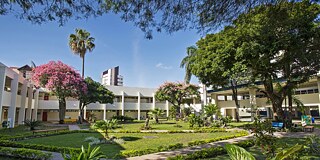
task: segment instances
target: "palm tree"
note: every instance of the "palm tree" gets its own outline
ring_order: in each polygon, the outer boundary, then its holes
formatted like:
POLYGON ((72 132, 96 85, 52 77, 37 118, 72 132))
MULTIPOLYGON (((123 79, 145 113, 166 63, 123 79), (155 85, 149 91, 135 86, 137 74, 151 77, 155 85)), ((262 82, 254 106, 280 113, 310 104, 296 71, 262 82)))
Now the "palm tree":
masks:
POLYGON ((164 113, 164 111, 159 108, 156 108, 149 113, 149 114, 153 115, 155 119, 157 124, 159 123, 159 116, 162 116, 164 113))
POLYGON ((116 119, 113 119, 109 120, 101 120, 96 122, 93 126, 95 129, 103 130, 101 131, 105 132, 105 138, 109 138, 108 134, 108 130, 116 128, 118 124, 118 121, 116 119))
POLYGON ((185 68, 186 73, 185 74, 185 80, 184 80, 186 84, 189 84, 191 79, 192 74, 191 71, 191 65, 189 64, 192 64, 192 57, 195 56, 197 48, 195 47, 197 46, 189 46, 191 47, 187 47, 187 55, 186 57, 182 59, 180 66, 181 68, 185 68))
POLYGON ((85 54, 88 52, 86 51, 92 52, 95 47, 95 44, 93 43, 95 39, 92 37, 90 37, 90 33, 83 29, 76 29, 75 32, 77 33, 73 34, 70 34, 69 39, 69 46, 74 54, 79 55, 82 59, 82 77, 84 77, 84 72, 85 54))
POLYGON ((206 117, 209 117, 209 119, 212 123, 213 121, 213 115, 219 115, 220 113, 219 107, 217 105, 213 104, 207 104, 209 105, 205 105, 204 108, 205 113, 206 117))

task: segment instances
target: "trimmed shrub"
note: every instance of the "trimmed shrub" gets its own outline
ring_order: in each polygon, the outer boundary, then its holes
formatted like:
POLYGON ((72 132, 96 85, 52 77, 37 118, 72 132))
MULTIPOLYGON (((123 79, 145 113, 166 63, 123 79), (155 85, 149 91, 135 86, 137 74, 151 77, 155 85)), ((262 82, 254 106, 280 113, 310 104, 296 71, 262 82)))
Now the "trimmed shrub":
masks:
POLYGON ((4 147, 0 147, 0 155, 8 157, 14 157, 24 159, 41 160, 47 160, 51 159, 52 155, 51 153, 39 151, 39 150, 28 149, 20 148, 16 149, 4 147))

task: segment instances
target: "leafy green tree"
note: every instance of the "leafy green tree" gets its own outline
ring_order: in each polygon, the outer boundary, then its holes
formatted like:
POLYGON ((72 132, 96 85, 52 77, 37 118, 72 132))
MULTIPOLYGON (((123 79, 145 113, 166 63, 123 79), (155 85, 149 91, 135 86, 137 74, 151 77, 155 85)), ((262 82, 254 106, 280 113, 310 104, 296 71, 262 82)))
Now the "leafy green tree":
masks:
POLYGON ((209 34, 204 38, 200 39, 197 43, 198 49, 195 55, 191 56, 191 73, 197 76, 202 83, 208 86, 212 86, 214 88, 218 88, 223 87, 232 89, 233 94, 232 94, 236 107, 236 120, 239 121, 239 112, 240 104, 238 98, 238 84, 248 83, 250 76, 249 76, 247 67, 240 61, 236 57, 238 42, 234 40, 234 33, 232 27, 227 27, 222 31, 218 33, 214 34, 209 34))
POLYGON ((85 80, 87 87, 87 91, 86 93, 82 92, 79 93, 80 107, 79 105, 80 115, 80 116, 83 121, 84 115, 84 107, 91 103, 95 103, 98 102, 102 104, 106 104, 108 103, 113 104, 114 94, 98 82, 97 82, 93 80, 89 77, 85 78, 85 80))
POLYGON ((209 104, 204 106, 204 110, 206 117, 209 117, 210 121, 213 122, 213 115, 220 115, 220 110, 218 106, 214 104, 209 104))
POLYGON ((74 54, 79 55, 82 59, 82 78, 84 78, 84 70, 85 58, 85 53, 86 55, 87 51, 92 52, 95 47, 94 41, 96 40, 92 37, 90 37, 90 33, 83 29, 76 29, 75 32, 77 33, 73 34, 70 34, 69 39, 69 46, 74 54))
POLYGON ((101 120, 96 122, 93 126, 95 129, 99 129, 103 131, 105 134, 105 138, 109 138, 108 134, 108 130, 116 128, 118 124, 118 121, 116 119, 113 119, 109 120, 101 120))
POLYGON ((159 108, 156 108, 150 112, 148 113, 152 115, 153 115, 157 124, 159 124, 159 117, 165 114, 164 110, 163 110, 159 108))
POLYGON ((162 101, 167 101, 174 105, 177 110, 177 112, 175 113, 179 114, 180 117, 181 115, 180 108, 181 104, 183 104, 186 98, 199 98, 200 96, 200 92, 198 91, 199 87, 191 84, 178 83, 170 82, 166 82, 157 89, 155 96, 157 100, 162 101))
POLYGON ((273 111, 277 114, 276 119, 284 122, 284 113, 282 108, 282 104, 289 91, 297 85, 308 81, 310 77, 317 74, 320 69, 320 51, 318 47, 320 42, 320 33, 318 17, 319 17, 320 8, 318 4, 307 1, 299 2, 287 2, 276 5, 261 6, 252 10, 247 14, 240 15, 238 19, 234 21, 233 26, 234 37, 235 41, 240 42, 237 49, 236 57, 246 66, 251 69, 254 79, 262 81, 265 89, 263 93, 271 100, 273 111), (283 86, 279 89, 275 89, 274 82, 278 82, 283 86))
POLYGON ((40 65, 33 69, 34 73, 32 79, 36 87, 44 87, 52 93, 58 98, 59 104, 59 123, 64 123, 65 114, 66 110, 66 98, 69 97, 78 98, 80 93, 87 93, 87 87, 83 79, 78 72, 73 69, 72 67, 65 64, 60 61, 56 62, 51 60, 48 64, 40 65))
POLYGON ((181 60, 180 66, 181 68, 185 68, 185 77, 184 82, 187 84, 189 84, 192 76, 191 69, 192 57, 195 56, 195 53, 197 49, 195 46, 189 46, 191 47, 187 47, 187 56, 181 60))
POLYGON ((90 145, 88 145, 88 149, 85 149, 82 145, 81 150, 81 152, 80 153, 76 153, 76 152, 71 150, 69 154, 63 153, 62 155, 64 160, 99 160, 106 157, 100 150, 100 146, 96 147, 95 146, 92 150, 90 145))
POLYGON ((182 0, 178 1, 164 0, 159 1, 157 0, 130 0, 132 1, 124 0, 92 0, 80 1, 64 0, 60 1, 44 0, 4 0, 0 2, 0 15, 14 15, 14 16, 31 22, 37 24, 41 24, 50 21, 55 21, 59 23, 59 25, 63 25, 70 19, 77 19, 95 17, 112 12, 118 14, 125 21, 131 21, 145 33, 147 38, 151 38, 153 31, 172 33, 181 30, 193 28, 199 31, 211 31, 234 20, 239 14, 248 12, 249 11, 256 6, 263 5, 268 5, 283 2, 287 0, 250 0, 244 1, 222 0, 202 0, 196 1, 182 0))

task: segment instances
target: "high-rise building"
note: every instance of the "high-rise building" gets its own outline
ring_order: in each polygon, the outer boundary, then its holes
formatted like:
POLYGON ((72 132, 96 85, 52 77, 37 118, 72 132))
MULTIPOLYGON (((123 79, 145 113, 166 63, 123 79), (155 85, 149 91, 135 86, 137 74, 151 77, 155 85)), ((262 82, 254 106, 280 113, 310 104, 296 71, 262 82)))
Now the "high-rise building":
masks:
POLYGON ((107 70, 102 73, 102 85, 117 86, 123 86, 123 75, 122 77, 119 73, 119 66, 112 68, 107 70))

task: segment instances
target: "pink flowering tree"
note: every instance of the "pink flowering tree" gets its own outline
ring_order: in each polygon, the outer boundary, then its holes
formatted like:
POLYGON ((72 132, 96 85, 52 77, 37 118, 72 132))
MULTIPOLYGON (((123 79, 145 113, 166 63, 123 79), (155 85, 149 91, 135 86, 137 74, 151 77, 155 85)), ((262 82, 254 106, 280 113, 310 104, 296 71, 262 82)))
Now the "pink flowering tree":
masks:
POLYGON ((181 117, 180 112, 180 108, 181 104, 183 104, 187 98, 199 98, 200 96, 199 87, 195 85, 191 84, 187 84, 178 82, 166 82, 160 86, 157 90, 155 96, 157 100, 162 101, 166 101, 166 100, 172 104, 177 110, 176 114, 177 112, 181 117))
POLYGON ((80 92, 87 92, 87 87, 83 79, 78 72, 71 67, 65 64, 60 61, 54 62, 56 61, 51 61, 48 63, 34 68, 34 74, 32 79, 37 87, 42 87, 47 89, 53 93, 58 98, 59 102, 59 122, 60 124, 64 123, 65 114, 66 110, 66 98, 71 97, 78 98, 80 92))

